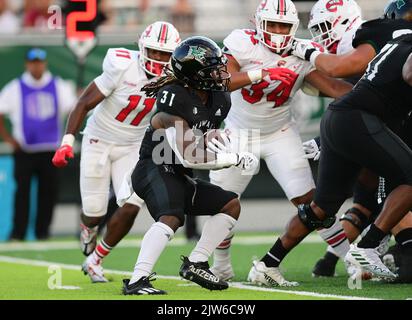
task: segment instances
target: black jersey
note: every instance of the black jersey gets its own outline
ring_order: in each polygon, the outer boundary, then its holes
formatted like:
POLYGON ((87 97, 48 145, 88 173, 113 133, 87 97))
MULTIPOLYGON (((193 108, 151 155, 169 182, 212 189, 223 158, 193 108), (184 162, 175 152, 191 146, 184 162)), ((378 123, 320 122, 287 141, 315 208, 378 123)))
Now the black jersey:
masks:
MULTIPOLYGON (((188 123, 189 127, 203 133, 211 129, 218 129, 229 112, 231 105, 230 95, 228 92, 214 91, 210 91, 206 106, 203 104, 200 98, 195 92, 188 88, 178 84, 172 84, 164 86, 158 93, 156 102, 157 106, 157 110, 155 114, 159 112, 163 112, 180 117, 188 123)), ((151 125, 147 128, 140 151, 140 158, 144 159, 157 157, 153 151, 160 143, 164 143, 164 130, 160 130, 160 139, 155 135, 156 130, 151 125)), ((172 163, 166 163, 179 165, 180 169, 183 169, 174 154, 172 163)), ((170 149, 161 151, 173 153, 170 149)), ((163 147, 170 148, 166 142, 163 147)), ((154 161, 158 164, 163 164, 158 161, 154 161)))
POLYGON ((331 104, 332 108, 342 107, 347 108, 360 109, 376 115, 382 120, 387 123, 395 119, 405 119, 407 115, 412 109, 412 87, 407 84, 404 80, 402 74, 403 65, 408 57, 412 52, 412 34, 408 34, 397 38, 387 43, 378 55, 371 61, 365 74, 351 92, 331 104))
POLYGON ((412 22, 407 21, 402 19, 394 20, 392 19, 382 18, 368 21, 362 24, 358 29, 352 42, 352 46, 355 48, 362 44, 367 43, 373 46, 373 47, 378 54, 380 51, 386 44, 388 42, 407 32, 412 32, 412 22))

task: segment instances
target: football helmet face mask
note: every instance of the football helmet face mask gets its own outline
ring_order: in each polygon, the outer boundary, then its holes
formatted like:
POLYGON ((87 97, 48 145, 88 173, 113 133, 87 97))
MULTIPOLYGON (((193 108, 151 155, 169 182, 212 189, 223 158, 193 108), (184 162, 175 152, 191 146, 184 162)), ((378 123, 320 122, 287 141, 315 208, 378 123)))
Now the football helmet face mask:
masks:
POLYGON ((384 10, 384 18, 393 19, 403 19, 407 15, 411 16, 412 14, 412 1, 410 0, 392 0, 390 1, 389 1, 384 10))
POLYGON ((173 25, 167 22, 157 21, 147 27, 141 35, 139 41, 139 46, 140 52, 139 59, 139 63, 146 73, 156 77, 162 75, 164 68, 170 64, 170 61, 165 61, 153 59, 149 57, 148 49, 158 50, 163 52, 172 53, 181 41, 179 33, 173 25))
POLYGON ((262 0, 256 11, 255 19, 257 34, 260 41, 272 51, 276 53, 281 54, 289 49, 291 46, 299 24, 298 14, 295 6, 291 0, 262 0), (270 27, 268 30, 268 22, 275 22, 283 24, 289 24, 290 28, 288 33, 284 34, 270 32, 270 27))
POLYGON ((312 41, 316 42, 327 48, 330 53, 336 53, 336 49, 339 42, 342 38, 345 32, 351 28, 356 22, 360 22, 362 14, 359 5, 353 0, 320 0, 312 7, 308 28, 312 35, 312 41))
POLYGON ((171 64, 174 75, 178 79, 195 89, 202 90, 206 90, 227 91, 230 79, 230 74, 227 70, 227 58, 223 54, 219 46, 213 41, 208 38, 199 36, 194 36, 182 41, 173 53, 171 60, 171 64))

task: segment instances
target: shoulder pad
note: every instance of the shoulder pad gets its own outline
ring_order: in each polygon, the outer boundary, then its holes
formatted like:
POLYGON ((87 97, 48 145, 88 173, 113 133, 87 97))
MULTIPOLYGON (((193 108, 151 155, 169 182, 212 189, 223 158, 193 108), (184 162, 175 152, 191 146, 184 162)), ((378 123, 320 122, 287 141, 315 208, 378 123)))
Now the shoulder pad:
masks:
POLYGON ((260 42, 256 36, 256 31, 252 29, 235 29, 225 38, 223 42, 226 47, 230 50, 234 50, 240 52, 246 52, 252 47, 258 44, 260 42))
POLYGON ((127 69, 136 58, 136 52, 134 51, 123 48, 109 48, 103 62, 103 68, 105 71, 108 67, 112 70, 123 70, 127 69))

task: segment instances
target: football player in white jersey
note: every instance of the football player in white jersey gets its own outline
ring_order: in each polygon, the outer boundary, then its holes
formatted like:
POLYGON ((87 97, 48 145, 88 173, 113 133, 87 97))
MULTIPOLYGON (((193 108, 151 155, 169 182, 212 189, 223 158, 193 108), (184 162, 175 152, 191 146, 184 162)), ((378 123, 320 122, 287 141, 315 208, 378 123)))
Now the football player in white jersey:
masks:
MULTIPOLYGON (((290 104, 295 93, 307 83, 326 95, 332 97, 338 97, 349 91, 353 87, 349 83, 330 78, 317 71, 307 62, 290 54, 299 21, 295 5, 289 0, 263 0, 258 7, 255 16, 256 30, 234 30, 224 41, 224 50, 229 59, 228 70, 232 75, 230 87, 232 103, 232 107, 225 121, 225 127, 233 145, 241 144, 240 149, 252 150, 256 144, 260 144, 260 152, 256 155, 265 161, 271 173, 281 186, 289 200, 295 205, 311 203, 315 186, 308 161, 305 157, 297 127, 292 120, 290 104), (260 135, 246 138, 247 142, 242 145, 243 137, 239 135, 242 129, 260 129, 260 135)), ((209 173, 211 182, 231 191, 242 194, 252 177, 241 174, 238 170, 230 168, 209 173)), ((254 261, 254 267, 272 274, 271 281, 265 280, 263 272, 249 281, 267 285, 297 285, 284 279, 277 268, 276 258, 270 252, 260 261, 254 261)), ((230 260, 229 249, 232 233, 225 240, 215 252, 212 272, 224 279, 229 279, 234 275, 230 260)), ((289 239, 283 238, 281 243, 276 245, 289 247, 289 239)))
POLYGON ((102 260, 119 241, 128 233, 143 202, 136 194, 121 195, 121 185, 123 178, 134 166, 138 160, 140 145, 150 118, 155 110, 155 99, 147 97, 141 90, 142 87, 162 74, 163 68, 169 64, 171 54, 180 42, 179 33, 173 25, 161 20, 148 26, 141 35, 139 41, 140 51, 117 48, 109 49, 103 62, 103 73, 92 81, 82 95, 69 117, 65 135, 62 140, 61 147, 57 150, 53 159, 54 165, 60 167, 67 165, 67 158, 73 158, 73 148, 74 136, 78 131, 88 112, 93 109, 93 113, 88 119, 83 134, 80 168, 80 188, 82 201, 81 228, 81 250, 87 257, 82 267, 85 274, 88 274, 93 282, 108 282, 103 273, 102 260), (117 210, 107 225, 107 231, 100 243, 96 247, 97 226, 103 219, 107 210, 110 183, 112 183, 117 198, 126 198, 127 202, 117 210))

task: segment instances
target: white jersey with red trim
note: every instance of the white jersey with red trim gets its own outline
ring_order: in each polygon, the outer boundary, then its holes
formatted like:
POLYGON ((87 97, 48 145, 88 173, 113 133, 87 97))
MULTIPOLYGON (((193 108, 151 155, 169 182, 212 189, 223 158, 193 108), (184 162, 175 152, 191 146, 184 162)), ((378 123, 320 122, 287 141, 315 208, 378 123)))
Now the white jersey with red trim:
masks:
POLYGON ((143 86, 154 79, 149 80, 144 70, 139 64, 139 52, 122 48, 113 48, 108 50, 103 63, 103 73, 93 81, 106 98, 96 106, 88 120, 84 133, 101 139, 110 142, 122 145, 141 142, 150 119, 155 110, 155 98, 149 98, 140 90, 143 86))
POLYGON ((290 122, 292 116, 290 107, 291 101, 294 95, 302 86, 305 76, 314 70, 310 63, 291 55, 287 56, 281 56, 271 51, 260 43, 256 36, 256 31, 247 29, 236 29, 229 36, 224 39, 224 52, 234 57, 240 66, 240 72, 244 72, 266 68, 273 68, 280 67, 287 68, 293 72, 295 77, 293 83, 289 86, 284 85, 279 81, 273 81, 267 76, 260 81, 242 88, 231 93, 232 107, 226 120, 232 126, 242 129, 260 129, 261 134, 268 134, 279 130, 286 124, 290 122))
POLYGON ((347 29, 338 44, 336 54, 339 55, 345 54, 349 52, 354 49, 352 45, 352 42, 358 29, 362 24, 364 21, 360 19, 358 19, 347 29))

